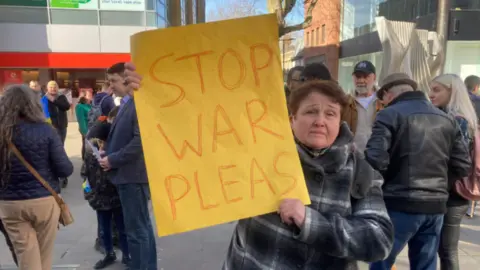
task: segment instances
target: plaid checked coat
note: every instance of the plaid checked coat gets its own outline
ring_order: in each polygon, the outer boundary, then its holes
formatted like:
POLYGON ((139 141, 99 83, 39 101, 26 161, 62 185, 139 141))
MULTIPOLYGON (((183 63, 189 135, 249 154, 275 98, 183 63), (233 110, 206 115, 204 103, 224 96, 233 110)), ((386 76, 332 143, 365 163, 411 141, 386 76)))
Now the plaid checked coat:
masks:
POLYGON ((305 224, 300 228, 283 224, 278 214, 274 213, 246 219, 239 221, 234 231, 223 270, 252 270, 256 269, 267 270, 309 270, 318 269, 345 270, 358 269, 357 260, 371 262, 384 259, 390 252, 393 242, 393 227, 385 207, 381 188, 383 180, 379 173, 373 170, 360 153, 356 152, 353 143, 353 137, 346 123, 342 123, 337 139, 326 153, 316 156, 303 146, 297 146, 312 204, 306 207, 305 224))

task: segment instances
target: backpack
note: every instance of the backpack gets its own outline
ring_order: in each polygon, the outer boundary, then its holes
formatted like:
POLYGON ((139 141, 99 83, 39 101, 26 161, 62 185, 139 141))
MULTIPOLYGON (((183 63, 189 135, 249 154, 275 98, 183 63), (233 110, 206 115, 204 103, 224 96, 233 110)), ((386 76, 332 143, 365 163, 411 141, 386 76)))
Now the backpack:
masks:
POLYGON ((455 182, 455 189, 458 194, 462 197, 470 201, 480 201, 480 131, 477 130, 474 137, 473 146, 471 153, 472 166, 471 170, 470 175, 459 180, 455 182))
POLYGON ((87 113, 89 114, 87 116, 88 126, 89 131, 93 126, 97 120, 102 114, 101 106, 104 100, 108 97, 110 97, 107 95, 101 99, 99 103, 100 104, 95 104, 95 102, 92 102, 91 110, 87 113))

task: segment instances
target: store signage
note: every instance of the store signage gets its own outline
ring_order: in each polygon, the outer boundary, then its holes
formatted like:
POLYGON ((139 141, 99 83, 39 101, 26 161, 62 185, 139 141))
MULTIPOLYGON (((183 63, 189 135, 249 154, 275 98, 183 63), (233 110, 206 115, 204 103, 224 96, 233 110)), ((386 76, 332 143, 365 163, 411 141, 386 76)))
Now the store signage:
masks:
POLYGON ((0 0, 0 7, 1 5, 12 6, 29 6, 42 7, 46 7, 47 5, 47 0, 0 0))
POLYGON ((100 9, 105 10, 117 10, 140 11, 144 11, 145 9, 145 0, 99 0, 100 2, 100 9))
POLYGON ((20 70, 4 70, 3 73, 3 80, 4 84, 10 84, 19 83, 23 83, 22 75, 22 71, 20 70))
POLYGON ((98 7, 98 0, 50 0, 50 7, 57 8, 62 8, 81 9, 97 9, 98 7))

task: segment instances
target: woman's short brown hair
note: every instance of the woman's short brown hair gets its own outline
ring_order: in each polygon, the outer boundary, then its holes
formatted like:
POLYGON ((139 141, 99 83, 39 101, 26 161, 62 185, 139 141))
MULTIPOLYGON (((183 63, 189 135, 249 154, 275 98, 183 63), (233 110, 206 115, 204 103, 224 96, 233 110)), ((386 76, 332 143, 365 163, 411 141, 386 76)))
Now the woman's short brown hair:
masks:
POLYGON ((321 94, 330 98, 334 103, 338 103, 341 107, 342 113, 348 102, 348 97, 342 89, 337 82, 329 80, 315 80, 306 82, 300 87, 295 91, 292 92, 289 97, 289 101, 288 105, 290 112, 292 115, 296 114, 300 106, 300 103, 306 99, 311 93, 316 93, 321 94))

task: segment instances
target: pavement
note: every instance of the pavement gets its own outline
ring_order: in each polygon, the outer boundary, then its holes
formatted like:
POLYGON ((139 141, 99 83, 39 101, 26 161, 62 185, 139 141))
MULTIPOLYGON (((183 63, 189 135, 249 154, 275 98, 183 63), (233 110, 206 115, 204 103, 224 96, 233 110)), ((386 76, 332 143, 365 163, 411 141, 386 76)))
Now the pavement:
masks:
MULTIPOLYGON (((81 144, 81 138, 76 123, 71 123, 67 134, 66 149, 68 154, 75 167, 75 172, 70 178, 69 186, 61 192, 70 207, 75 219, 74 224, 60 229, 57 236, 54 253, 54 269, 62 270, 73 269, 83 270, 93 269, 93 265, 103 256, 93 249, 94 242, 96 235, 96 215, 83 198, 82 181, 79 175, 81 164, 80 150, 81 144)), ((182 234, 156 239, 158 256, 158 269, 165 270, 213 270, 221 268, 235 223, 230 223, 182 234)), ((461 231, 461 238, 459 251, 460 255, 461 269, 466 270, 479 269, 480 259, 480 215, 471 219, 464 218, 461 231)), ((4 241, 0 239, 0 270, 15 269, 10 253, 4 241)), ((398 257, 396 265, 399 270, 409 269, 407 248, 398 257)), ((119 262, 106 269, 122 270, 126 269, 119 262)), ((368 269, 367 264, 361 263, 360 270, 368 269)), ((121 258, 119 250, 117 256, 121 258)), ((479 208, 476 213, 480 213, 479 208)))

